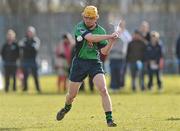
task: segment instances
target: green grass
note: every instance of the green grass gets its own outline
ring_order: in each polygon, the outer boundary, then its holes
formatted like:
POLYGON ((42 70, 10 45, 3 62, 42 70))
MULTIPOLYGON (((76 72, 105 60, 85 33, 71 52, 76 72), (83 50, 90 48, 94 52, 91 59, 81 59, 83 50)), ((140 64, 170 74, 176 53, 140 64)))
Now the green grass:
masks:
MULTIPOLYGON (((75 100, 72 109, 63 121, 59 122, 55 120, 56 113, 64 104, 65 94, 56 94, 56 78, 53 76, 45 76, 41 77, 41 84, 44 94, 38 95, 34 89, 32 78, 30 81, 30 88, 29 92, 24 94, 19 89, 17 93, 9 92, 11 93, 5 94, 2 90, 0 93, 0 130, 10 130, 14 131, 23 130, 31 130, 62 131, 106 131, 110 130, 119 131, 174 131, 180 131, 180 80, 179 76, 172 76, 168 75, 163 77, 164 87, 164 92, 160 94, 154 88, 153 92, 143 92, 132 93, 130 89, 130 82, 129 77, 127 81, 127 85, 123 91, 117 94, 111 94, 113 105, 113 114, 114 118, 118 125, 118 127, 114 128, 108 128, 105 123, 104 113, 102 109, 101 103, 101 99, 97 92, 95 94, 91 94, 86 88, 86 93, 80 93, 75 100)), ((108 81, 109 84, 109 78, 108 81)))

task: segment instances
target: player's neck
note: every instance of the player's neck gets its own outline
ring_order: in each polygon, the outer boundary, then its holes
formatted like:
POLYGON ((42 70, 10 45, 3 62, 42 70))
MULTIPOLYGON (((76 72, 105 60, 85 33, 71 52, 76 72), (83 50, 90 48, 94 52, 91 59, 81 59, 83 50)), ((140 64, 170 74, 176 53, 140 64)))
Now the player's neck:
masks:
POLYGON ((93 30, 96 26, 97 25, 96 23, 92 26, 88 28, 91 30, 93 30))
POLYGON ((94 25, 87 27, 89 26, 85 25, 87 29, 88 28, 90 30, 94 30, 92 29, 96 28, 97 24, 96 22, 94 25))

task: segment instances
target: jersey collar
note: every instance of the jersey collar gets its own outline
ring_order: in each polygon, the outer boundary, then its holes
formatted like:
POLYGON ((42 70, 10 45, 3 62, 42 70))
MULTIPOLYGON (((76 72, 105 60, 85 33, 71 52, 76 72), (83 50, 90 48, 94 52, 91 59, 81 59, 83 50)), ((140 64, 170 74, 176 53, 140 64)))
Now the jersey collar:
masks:
POLYGON ((88 28, 84 22, 83 21, 84 26, 90 31, 91 31, 98 27, 98 23, 96 21, 96 25, 95 28, 91 29, 88 28))

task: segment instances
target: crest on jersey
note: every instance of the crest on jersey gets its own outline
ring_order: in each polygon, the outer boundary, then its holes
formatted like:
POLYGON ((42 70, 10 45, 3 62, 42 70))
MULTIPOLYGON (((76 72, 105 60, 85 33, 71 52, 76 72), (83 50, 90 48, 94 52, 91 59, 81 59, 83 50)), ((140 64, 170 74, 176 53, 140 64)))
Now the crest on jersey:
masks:
POLYGON ((76 40, 79 42, 81 42, 83 39, 83 37, 81 36, 77 36, 76 40))

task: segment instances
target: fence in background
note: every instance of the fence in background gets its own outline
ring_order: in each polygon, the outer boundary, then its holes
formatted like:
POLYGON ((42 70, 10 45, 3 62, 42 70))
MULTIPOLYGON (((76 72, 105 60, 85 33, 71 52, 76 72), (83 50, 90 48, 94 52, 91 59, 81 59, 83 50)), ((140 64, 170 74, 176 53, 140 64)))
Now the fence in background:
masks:
MULTIPOLYGON (((81 20, 81 13, 77 12, 71 13, 67 13, 47 14, 37 14, 26 16, 20 15, 0 16, 0 45, 1 47, 5 39, 5 34, 7 29, 11 28, 15 30, 17 34, 17 39, 20 40, 24 35, 27 26, 31 25, 35 26, 37 30, 37 34, 41 40, 41 46, 39 54, 39 61, 46 60, 48 63, 50 70, 52 69, 53 65, 54 54, 54 50, 57 44, 60 40, 63 33, 68 32, 73 33, 73 28, 75 24, 81 20)), ((175 73, 177 70, 175 55, 175 46, 176 40, 180 32, 180 14, 162 13, 145 13, 129 13, 124 16, 127 22, 127 26, 128 30, 132 33, 136 29, 137 29, 140 24, 142 20, 147 20, 150 24, 152 30, 156 30, 160 32, 162 41, 163 41, 164 45, 165 54, 166 62, 164 71, 167 73, 175 73)), ((107 12, 100 15, 99 23, 106 29, 108 28, 109 20, 109 14, 113 15, 111 12, 107 12)))

